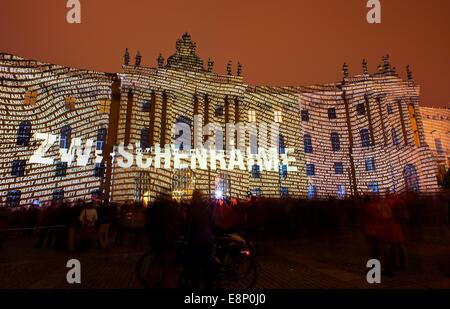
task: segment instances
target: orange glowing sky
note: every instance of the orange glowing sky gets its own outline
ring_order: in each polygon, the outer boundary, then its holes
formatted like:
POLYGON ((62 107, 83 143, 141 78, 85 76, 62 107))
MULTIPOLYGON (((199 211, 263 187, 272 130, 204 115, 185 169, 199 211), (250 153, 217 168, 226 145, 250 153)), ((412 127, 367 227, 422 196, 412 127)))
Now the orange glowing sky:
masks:
POLYGON ((382 25, 369 25, 366 21, 366 0, 215 0, 177 0, 165 1, 135 0, 80 0, 82 7, 82 24, 73 26, 66 22, 66 0, 0 0, 0 50, 28 58, 80 68, 86 68, 110 72, 120 72, 124 48, 128 46, 133 56, 138 49, 143 56, 143 66, 155 66, 159 51, 167 58, 174 52, 176 40, 186 31, 190 33, 198 48, 198 53, 205 61, 209 56, 215 61, 217 73, 224 73, 228 60, 239 61, 243 64, 245 82, 252 84, 283 85, 305 85, 334 82, 341 79, 341 70, 343 62, 349 63, 351 73, 361 73, 361 59, 368 58, 370 71, 375 71, 383 54, 390 54, 393 64, 404 78, 406 65, 410 63, 415 78, 422 87, 422 105, 431 106, 450 107, 450 0, 382 0, 382 25))

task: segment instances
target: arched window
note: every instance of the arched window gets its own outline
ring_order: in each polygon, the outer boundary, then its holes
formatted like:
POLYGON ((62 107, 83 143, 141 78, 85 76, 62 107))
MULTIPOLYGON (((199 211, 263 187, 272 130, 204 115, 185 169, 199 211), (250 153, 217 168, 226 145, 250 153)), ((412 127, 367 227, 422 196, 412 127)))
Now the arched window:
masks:
POLYGON ((413 164, 409 164, 405 166, 404 171, 404 178, 407 192, 408 191, 419 192, 419 178, 416 167, 413 164))
POLYGON ((31 122, 29 121, 22 121, 20 124, 18 129, 16 139, 17 137, 16 144, 16 145, 21 146, 29 146, 29 144, 31 136, 31 122))
POLYGON ((361 129, 360 131, 360 135, 362 147, 369 147, 371 145, 370 140, 369 130, 367 129, 361 129))
POLYGON ((104 146, 106 142, 107 133, 107 129, 105 128, 100 128, 98 131, 96 145, 96 149, 99 150, 103 150, 104 146))
POLYGON ((149 148, 150 144, 149 146, 149 128, 142 128, 141 131, 140 139, 140 143, 141 149, 144 149, 149 148))
POLYGON ((312 139, 311 136, 312 135, 306 134, 304 136, 304 152, 307 153, 313 153, 312 139))
POLYGON ((72 130, 70 126, 69 125, 65 125, 61 128, 60 133, 60 148, 63 149, 68 149, 70 145, 71 137, 71 132, 72 130))
POLYGON ((285 143, 284 136, 279 134, 278 139, 279 154, 285 154, 285 143))
POLYGON ((340 150, 340 138, 338 133, 336 132, 332 132, 331 134, 331 138, 332 150, 336 152, 340 150))

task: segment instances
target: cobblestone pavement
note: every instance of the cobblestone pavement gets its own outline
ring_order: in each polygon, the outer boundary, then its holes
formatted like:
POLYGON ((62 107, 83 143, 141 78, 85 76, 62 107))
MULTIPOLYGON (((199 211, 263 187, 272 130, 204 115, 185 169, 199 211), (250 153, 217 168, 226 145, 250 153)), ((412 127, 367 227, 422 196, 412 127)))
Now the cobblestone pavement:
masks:
MULTIPOLYGON (((450 258, 450 247, 446 245, 410 245, 407 249, 410 256, 408 270, 391 277, 382 278, 382 285, 369 285, 365 279, 366 248, 356 246, 349 241, 347 243, 341 239, 339 245, 322 241, 267 241, 257 247, 258 277, 255 288, 267 289, 334 288, 450 288, 450 275, 447 271, 450 258)), ((144 252, 124 247, 117 247, 105 250, 95 249, 83 254, 77 253, 72 254, 62 250, 44 248, 34 249, 30 238, 8 243, 0 252, 0 288, 103 288, 141 288, 135 277, 134 267, 138 258, 144 252), (69 285, 66 281, 66 262, 73 258, 79 259, 81 263, 82 281, 81 285, 69 285)), ((239 284, 230 286, 239 288, 239 284)))

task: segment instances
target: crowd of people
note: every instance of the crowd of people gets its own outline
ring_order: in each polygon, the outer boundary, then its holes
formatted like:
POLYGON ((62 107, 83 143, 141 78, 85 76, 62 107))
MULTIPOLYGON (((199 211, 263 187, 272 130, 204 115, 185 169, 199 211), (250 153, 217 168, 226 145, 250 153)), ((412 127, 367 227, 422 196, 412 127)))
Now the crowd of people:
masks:
POLYGON ((214 235, 232 232, 237 232, 249 234, 258 239, 307 237, 321 233, 335 235, 341 227, 351 226, 359 228, 366 236, 369 250, 368 257, 380 259, 387 275, 406 267, 404 246, 405 236, 404 229, 410 226, 418 226, 432 222, 448 224, 448 211, 446 207, 440 207, 439 203, 448 203, 448 196, 444 197, 437 203, 433 202, 433 197, 418 197, 411 194, 404 195, 368 196, 343 200, 331 199, 324 201, 313 201, 293 199, 257 199, 253 197, 244 202, 216 200, 209 200, 196 191, 190 201, 179 203, 173 200, 157 200, 145 208, 142 203, 130 202, 119 204, 113 202, 106 204, 97 198, 89 201, 53 202, 46 206, 32 205, 15 209, 0 208, 0 247, 5 242, 6 236, 12 233, 21 236, 35 237, 35 248, 56 248, 84 252, 95 248, 106 249, 112 246, 128 246, 142 251, 149 246, 160 248, 168 254, 167 259, 174 259, 173 250, 180 235, 184 235, 189 244, 189 250, 200 268, 210 253, 214 235))

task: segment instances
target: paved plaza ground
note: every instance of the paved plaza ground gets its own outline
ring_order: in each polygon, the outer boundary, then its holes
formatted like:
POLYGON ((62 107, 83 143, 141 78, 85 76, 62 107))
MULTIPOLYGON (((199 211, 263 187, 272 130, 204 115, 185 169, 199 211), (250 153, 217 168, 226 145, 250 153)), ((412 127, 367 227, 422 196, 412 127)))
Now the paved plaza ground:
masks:
MULTIPOLYGON (((255 251, 258 263, 258 278, 254 288, 263 289, 367 288, 450 288, 450 245, 448 241, 449 229, 438 229, 427 233, 427 237, 406 242, 406 249, 408 266, 405 271, 396 273, 393 277, 382 277, 382 284, 369 285, 366 281, 367 246, 362 235, 356 231, 348 230, 341 231, 338 235, 314 236, 291 240, 278 240, 273 238, 258 242, 255 251)), ((134 249, 126 245, 107 249, 92 249, 86 253, 70 253, 63 249, 43 248, 37 249, 33 247, 34 237, 10 237, 0 252, 0 288, 63 289, 67 288, 132 289, 141 287, 135 276, 134 268, 137 260, 145 251, 134 249), (66 262, 73 258, 79 259, 81 263, 82 282, 78 285, 71 285, 66 282, 66 262)), ((239 288, 239 284, 232 287, 239 288)))

